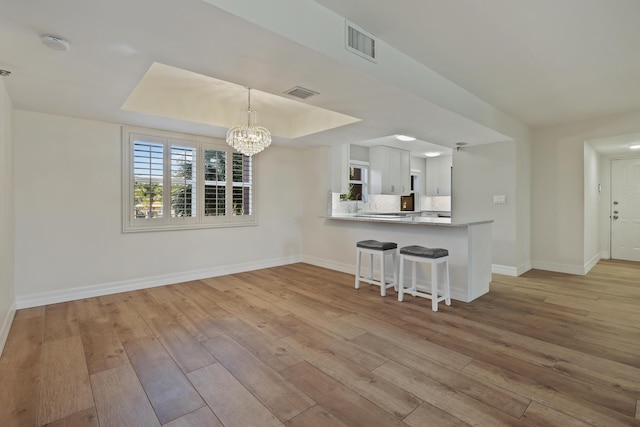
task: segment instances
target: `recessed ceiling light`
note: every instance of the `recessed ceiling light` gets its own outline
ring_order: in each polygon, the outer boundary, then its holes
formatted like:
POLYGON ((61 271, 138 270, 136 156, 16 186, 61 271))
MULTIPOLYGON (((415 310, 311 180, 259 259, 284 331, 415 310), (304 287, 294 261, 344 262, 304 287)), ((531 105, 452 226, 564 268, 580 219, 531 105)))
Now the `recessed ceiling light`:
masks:
POLYGON ((396 139, 400 140, 401 141, 413 141, 417 139, 414 137, 403 135, 396 135, 396 139))
POLYGON ((436 157, 440 156, 441 153, 439 152, 429 152, 425 153, 425 156, 428 157, 436 157))
POLYGON ((640 144, 635 144, 628 147, 631 149, 640 149, 640 144))

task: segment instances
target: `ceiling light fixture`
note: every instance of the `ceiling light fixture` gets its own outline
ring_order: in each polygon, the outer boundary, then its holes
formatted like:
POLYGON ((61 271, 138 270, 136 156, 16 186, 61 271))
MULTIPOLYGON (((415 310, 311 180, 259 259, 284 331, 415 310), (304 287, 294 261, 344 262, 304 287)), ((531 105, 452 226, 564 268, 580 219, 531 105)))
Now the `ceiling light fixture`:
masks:
POLYGON ((68 51, 70 48, 70 43, 66 40, 60 37, 55 36, 46 34, 41 36, 41 41, 42 39, 43 44, 51 49, 59 51, 68 51))
POLYGON ((242 112, 243 120, 247 123, 232 127, 228 130, 226 139, 227 143, 237 151, 247 156, 251 156, 262 151, 271 144, 271 134, 265 127, 259 126, 255 123, 256 113, 251 108, 251 99, 250 88, 248 88, 248 109, 242 112))
POLYGON ((403 135, 396 135, 396 139, 400 140, 401 141, 413 141, 417 139, 414 137, 403 135))
POLYGON ((439 152, 429 152, 425 153, 425 156, 428 157, 436 157, 440 156, 441 153, 439 152))
POLYGON ((633 150, 638 149, 640 149, 640 144, 633 144, 635 145, 630 145, 629 148, 633 150))

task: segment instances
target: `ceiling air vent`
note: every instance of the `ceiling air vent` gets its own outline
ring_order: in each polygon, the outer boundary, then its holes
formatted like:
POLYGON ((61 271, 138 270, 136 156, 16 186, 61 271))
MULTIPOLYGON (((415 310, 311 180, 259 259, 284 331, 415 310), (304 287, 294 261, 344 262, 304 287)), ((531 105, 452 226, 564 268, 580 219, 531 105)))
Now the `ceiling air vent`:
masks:
POLYGON ((302 99, 305 99, 315 95, 318 95, 320 93, 298 86, 295 87, 284 92, 285 94, 302 99))
POLYGON ((348 21, 345 21, 345 27, 346 31, 345 38, 345 45, 347 50, 355 54, 373 62, 376 62, 376 40, 374 36, 364 31, 348 21))

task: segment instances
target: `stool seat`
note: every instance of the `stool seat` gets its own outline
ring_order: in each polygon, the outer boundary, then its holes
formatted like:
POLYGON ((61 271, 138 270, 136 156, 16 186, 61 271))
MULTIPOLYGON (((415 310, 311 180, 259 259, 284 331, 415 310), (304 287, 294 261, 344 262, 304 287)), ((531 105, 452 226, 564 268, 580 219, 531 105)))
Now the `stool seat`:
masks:
POLYGON ((393 242, 382 242, 375 240, 364 240, 357 242, 356 246, 362 248, 376 250, 382 250, 395 249, 397 248, 397 244, 393 242))
POLYGON ((355 288, 359 290, 361 281, 373 285, 380 286, 380 290, 381 296, 386 296, 386 289, 392 287, 397 290, 398 277, 397 268, 397 244, 394 242, 383 242, 375 240, 364 240, 356 242, 357 256, 355 282, 355 288), (363 276, 361 270, 361 254, 369 254, 369 276, 363 276), (386 277, 385 265, 386 257, 391 255, 392 269, 392 278, 389 282, 386 277), (380 255, 380 261, 379 278, 374 278, 374 255, 380 255))
POLYGON ((448 259, 449 253, 447 249, 439 248, 429 248, 417 245, 412 245, 400 248, 398 291, 398 301, 403 301, 405 289, 404 284, 404 265, 405 261, 411 262, 412 272, 412 286, 406 290, 415 297, 419 297, 431 299, 433 312, 438 310, 438 302, 445 301, 446 305, 451 305, 449 276, 448 265, 448 259), (417 289, 416 270, 416 263, 426 263, 430 264, 431 270, 431 293, 417 289), (439 296, 438 283, 438 267, 441 263, 444 269, 443 292, 439 296))
POLYGON ((422 246, 414 245, 410 246, 405 246, 400 249, 400 254, 403 254, 415 256, 429 258, 439 258, 450 255, 447 249, 437 248, 427 248, 422 246))

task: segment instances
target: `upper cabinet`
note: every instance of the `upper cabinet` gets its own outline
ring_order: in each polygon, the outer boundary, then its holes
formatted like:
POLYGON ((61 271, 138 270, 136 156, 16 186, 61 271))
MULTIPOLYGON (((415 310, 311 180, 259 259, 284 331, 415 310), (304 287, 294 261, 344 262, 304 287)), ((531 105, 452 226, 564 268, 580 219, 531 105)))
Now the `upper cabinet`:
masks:
POLYGON ((426 161, 426 196, 451 196, 451 180, 452 156, 440 156, 442 157, 428 158, 426 161))
POLYGON ((385 146, 376 146, 370 148, 369 152, 370 166, 370 178, 369 189, 370 194, 406 194, 410 193, 410 152, 385 146))

